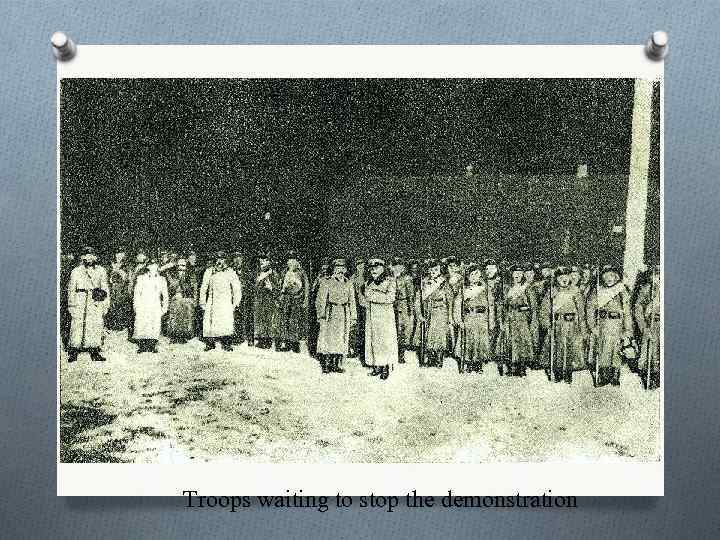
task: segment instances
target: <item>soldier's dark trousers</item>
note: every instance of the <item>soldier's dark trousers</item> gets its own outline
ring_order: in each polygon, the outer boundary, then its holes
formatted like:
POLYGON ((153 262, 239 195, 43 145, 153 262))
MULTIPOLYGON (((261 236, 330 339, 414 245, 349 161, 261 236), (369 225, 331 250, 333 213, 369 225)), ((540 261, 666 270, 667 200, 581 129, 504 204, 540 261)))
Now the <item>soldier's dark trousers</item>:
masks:
POLYGON ((76 361, 80 353, 85 352, 89 353, 93 361, 104 361, 105 359, 100 353, 100 348, 70 348, 68 351, 68 357, 67 359, 68 363, 76 361))

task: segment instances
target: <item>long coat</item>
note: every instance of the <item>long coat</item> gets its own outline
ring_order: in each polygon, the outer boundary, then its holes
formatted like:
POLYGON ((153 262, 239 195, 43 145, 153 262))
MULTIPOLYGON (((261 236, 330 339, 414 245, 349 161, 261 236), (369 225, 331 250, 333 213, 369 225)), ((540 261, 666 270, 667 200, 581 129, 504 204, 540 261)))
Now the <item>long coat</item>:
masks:
POLYGON ((583 370, 586 366, 584 355, 587 329, 584 300, 578 288, 567 288, 553 287, 552 293, 549 289, 543 300, 539 313, 539 319, 541 326, 545 331, 545 338, 541 363, 543 367, 549 367, 552 362, 553 370, 564 371, 583 370))
POLYGON ((462 360, 468 362, 489 361, 493 359, 491 344, 491 339, 492 330, 495 326, 496 311, 493 295, 489 293, 485 284, 463 287, 455 297, 454 306, 454 320, 461 328, 460 336, 456 344, 456 356, 462 360))
POLYGON ((357 318, 357 310, 354 287, 352 281, 345 279, 328 278, 320 281, 318 292, 315 303, 319 330, 317 345, 317 353, 332 355, 347 355, 349 350, 350 330, 357 318))
POLYGON ((100 348, 103 342, 104 332, 104 318, 110 305, 109 286, 105 269, 100 266, 86 268, 81 264, 72 270, 68 284, 68 310, 71 316, 69 348, 82 349, 100 348), (102 289, 108 294, 104 301, 93 300, 91 291, 95 288, 102 289))
POLYGON ((364 296, 366 303, 365 358, 365 363, 369 366, 393 366, 398 359, 398 346, 394 306, 396 298, 396 286, 394 278, 388 277, 380 283, 373 281, 366 283, 364 296))
POLYGON ((591 339, 595 341, 590 348, 593 353, 590 363, 594 366, 595 362, 599 362, 599 367, 603 368, 608 367, 619 368, 621 364, 621 341, 623 337, 628 337, 632 334, 631 302, 630 293, 625 285, 621 282, 610 288, 600 287, 599 292, 593 289, 587 299, 587 321, 589 328, 594 331, 591 339))
POLYGON ((121 330, 125 329, 129 326, 132 307, 131 304, 132 300, 128 291, 128 285, 129 275, 128 268, 112 263, 109 273, 110 297, 110 304, 106 319, 107 327, 112 330, 121 330))
POLYGON ((191 338, 194 334, 195 310, 197 304, 198 294, 198 286, 196 277, 194 272, 185 271, 182 275, 176 270, 169 272, 167 276, 168 285, 168 289, 170 300, 167 322, 167 330, 168 336, 178 338, 191 338))
POLYGON ((514 286, 508 288, 504 296, 503 317, 504 321, 503 328, 504 332, 503 337, 506 346, 505 355, 511 364, 530 363, 534 361, 539 347, 539 339, 538 310, 536 293, 528 286, 514 286))
POLYGON ((307 336, 307 314, 309 298, 309 288, 307 276, 302 269, 296 270, 287 270, 282 280, 277 317, 276 337, 281 340, 288 342, 299 342, 307 336))
POLYGON ((410 347, 412 343, 412 338, 414 330, 414 309, 415 289, 412 277, 406 274, 404 274, 396 278, 397 289, 395 307, 399 348, 404 349, 410 347))
POLYGON ((234 329, 234 311, 241 301, 242 293, 240 280, 234 270, 227 268, 218 272, 213 266, 205 270, 203 277, 199 295, 199 304, 203 309, 203 336, 207 338, 214 338, 227 337, 233 335, 234 329))
POLYGON ((651 370, 658 374, 660 364, 661 320, 660 287, 646 284, 640 289, 634 309, 634 316, 638 329, 641 334, 641 353, 638 366, 641 373, 646 372, 648 359, 651 363, 651 370))
POLYGON ((415 311, 417 320, 424 316, 427 322, 423 325, 417 324, 414 339, 414 344, 419 347, 421 338, 421 330, 424 326, 425 338, 425 350, 437 353, 450 351, 452 326, 454 322, 453 306, 455 297, 453 290, 444 278, 439 278, 438 281, 423 280, 422 289, 416 293, 415 311))
POLYGON ((281 288, 280 278, 274 270, 267 270, 258 272, 255 279, 255 293, 253 307, 254 329, 254 334, 256 338, 272 338, 276 337, 277 302, 281 288))
POLYGON ((166 278, 160 275, 152 275, 145 273, 137 276, 134 291, 133 303, 135 314, 133 339, 159 339, 161 331, 161 324, 162 316, 168 311, 169 298, 166 278))

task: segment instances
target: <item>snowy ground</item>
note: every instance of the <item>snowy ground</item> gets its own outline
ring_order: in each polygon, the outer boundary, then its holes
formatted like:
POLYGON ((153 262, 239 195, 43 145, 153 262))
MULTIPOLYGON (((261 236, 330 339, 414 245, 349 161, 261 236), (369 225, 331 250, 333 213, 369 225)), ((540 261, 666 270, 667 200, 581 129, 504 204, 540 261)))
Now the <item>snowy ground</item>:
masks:
POLYGON ((107 363, 91 362, 87 354, 71 365, 61 355, 61 462, 86 462, 184 463, 190 461, 234 460, 264 462, 471 462, 567 460, 658 460, 660 441, 659 429, 660 391, 644 392, 637 377, 624 369, 620 387, 593 388, 589 372, 576 373, 573 385, 548 383, 543 372, 531 372, 526 379, 499 377, 494 366, 487 366, 484 374, 459 375, 453 360, 447 360, 443 369, 418 368, 414 356, 395 368, 387 382, 369 376, 357 359, 345 360, 346 374, 321 375, 317 362, 306 355, 258 350, 241 344, 232 352, 203 352, 203 344, 196 340, 184 345, 160 344, 160 353, 138 355, 123 333, 109 333, 104 350, 107 363))

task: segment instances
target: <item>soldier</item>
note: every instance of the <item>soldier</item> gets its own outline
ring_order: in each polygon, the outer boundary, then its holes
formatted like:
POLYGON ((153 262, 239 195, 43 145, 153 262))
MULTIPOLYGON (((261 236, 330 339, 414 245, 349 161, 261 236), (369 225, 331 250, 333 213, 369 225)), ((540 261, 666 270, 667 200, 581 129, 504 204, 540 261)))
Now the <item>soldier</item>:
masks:
MULTIPOLYGON (((134 299, 134 289, 137 277, 137 276, 145 271, 147 262, 147 256, 144 250, 140 249, 136 255, 134 267, 128 272, 128 299, 134 299)), ((128 339, 132 342, 134 331, 134 311, 131 315, 128 333, 128 339)))
POLYGON ((502 376, 504 373, 504 366, 507 362, 504 339, 502 332, 502 328, 503 318, 500 312, 504 303, 503 295, 504 291, 503 277, 496 260, 490 258, 485 260, 483 264, 485 272, 486 284, 489 292, 493 297, 494 303, 499 312, 495 319, 495 325, 492 329, 491 340, 491 346, 497 365, 498 373, 502 376))
POLYGON ((238 277, 241 285, 242 296, 240 304, 234 309, 234 329, 232 339, 233 344, 240 344, 244 342, 246 338, 245 331, 246 327, 244 305, 246 302, 246 284, 244 278, 246 273, 244 257, 240 251, 234 251, 232 254, 232 262, 231 267, 238 277))
POLYGON ((413 279, 406 271, 406 267, 402 259, 395 257, 392 263, 392 271, 396 281, 396 296, 395 309, 397 329, 398 345, 398 363, 405 363, 405 351, 411 347, 414 325, 414 306, 415 290, 413 279))
POLYGON ((365 328, 366 304, 364 296, 365 283, 366 279, 365 270, 365 260, 362 258, 357 258, 354 262, 355 271, 352 277, 355 292, 355 296, 357 311, 357 323, 351 337, 351 356, 358 356, 362 365, 365 366, 365 328))
POLYGON ((105 359, 100 353, 104 336, 104 318, 109 308, 109 286, 105 269, 97 264, 97 257, 92 247, 86 247, 81 254, 81 264, 74 268, 70 275, 68 283, 68 308, 71 318, 68 353, 68 362, 74 362, 82 351, 88 351, 93 361, 105 361, 105 359))
MULTIPOLYGON (((455 255, 446 258, 441 262, 447 267, 448 283, 455 298, 459 295, 464 283, 464 277, 462 272, 460 263, 455 255)), ((456 349, 457 339, 459 335, 459 330, 458 321, 455 321, 450 337, 451 341, 448 346, 450 356, 455 357, 460 366, 460 361, 456 356, 456 349)), ((453 305, 455 299, 453 297, 453 305)))
POLYGON ((581 273, 580 281, 578 287, 586 300, 592 286, 592 277, 593 273, 590 265, 586 263, 582 265, 580 269, 581 273))
POLYGON ((133 296, 133 306, 135 314, 135 320, 133 338, 138 345, 137 354, 148 352, 157 353, 157 345, 161 332, 161 325, 162 317, 167 313, 169 304, 169 296, 166 278, 159 273, 158 260, 150 259, 147 264, 145 271, 137 276, 133 296))
POLYGON ((365 285, 364 296, 366 305, 365 356, 365 363, 373 369, 370 375, 377 376, 382 380, 387 379, 397 360, 398 343, 395 319, 394 305, 396 298, 396 284, 384 261, 380 259, 371 259, 368 263, 370 270, 370 275, 365 285))
POLYGON ((531 288, 531 283, 526 282, 527 266, 515 265, 510 269, 512 282, 505 292, 503 315, 505 320, 503 325, 507 347, 508 366, 508 374, 512 376, 525 376, 527 367, 532 365, 536 362, 539 336, 537 299, 535 293, 531 288))
MULTIPOLYGON (((258 270, 255 280, 255 291, 253 311, 254 317, 254 330, 256 341, 256 346, 265 349, 271 348, 276 334, 277 301, 281 290, 281 284, 279 276, 272 266, 270 259, 266 253, 259 256, 258 270)), ((279 342, 275 342, 275 348, 279 351, 279 342)))
POLYGON ((317 357, 317 347, 319 332, 318 315, 316 309, 316 301, 319 290, 323 281, 329 278, 331 264, 329 259, 322 259, 318 273, 309 291, 308 338, 308 351, 310 356, 317 357))
POLYGON ((539 320, 541 325, 545 330, 545 339, 541 361, 549 380, 557 382, 564 381, 569 384, 572 382, 572 375, 573 371, 585 368, 584 354, 584 341, 587 330, 584 301, 578 289, 570 286, 570 268, 561 265, 555 272, 555 279, 551 284, 543 300, 539 313, 539 320))
POLYGON ((296 252, 292 251, 288 254, 286 271, 282 277, 278 314, 277 337, 280 342, 280 350, 290 350, 296 353, 300 353, 300 341, 307 337, 307 316, 309 297, 309 285, 307 276, 301 265, 296 252))
POLYGON ((415 345, 420 349, 419 356, 420 367, 427 367, 434 366, 442 369, 444 357, 448 351, 449 337, 454 326, 453 305, 455 295, 447 281, 446 271, 441 262, 436 260, 432 260, 427 264, 428 276, 424 281, 420 290, 416 293, 415 310, 416 321, 422 326, 415 336, 416 341, 415 345))
POLYGON ((317 344, 317 354, 323 374, 344 372, 341 366, 342 360, 349 353, 350 337, 350 330, 356 323, 357 316, 354 285, 347 277, 347 265, 345 259, 335 259, 332 264, 332 275, 326 279, 320 280, 315 302, 315 311, 319 327, 319 332, 317 344))
POLYGON ((232 351, 232 336, 234 332, 234 310, 240 303, 242 294, 240 281, 234 270, 227 265, 226 257, 224 252, 218 252, 213 266, 206 269, 203 276, 199 296, 199 303, 203 311, 203 339, 205 343, 205 352, 214 349, 216 344, 216 340, 220 341, 222 348, 227 351, 232 351))
POLYGON ((660 268, 658 264, 652 267, 650 281, 640 286, 634 310, 634 317, 641 336, 641 353, 638 365, 638 370, 644 389, 652 389, 659 388, 660 383, 661 309, 660 297, 661 293, 660 268))
POLYGON ((496 312, 493 295, 489 293, 484 278, 484 270, 476 264, 470 264, 467 268, 464 286, 460 289, 459 294, 455 296, 454 309, 454 318, 460 329, 460 336, 457 341, 458 372, 463 373, 475 372, 479 373, 483 371, 483 364, 493 360, 493 355, 491 349, 491 329, 495 327, 496 312))
POLYGON ((114 260, 111 262, 109 274, 110 296, 110 306, 106 318, 106 324, 108 329, 115 330, 124 330, 129 328, 132 309, 131 304, 132 300, 129 294, 129 283, 130 274, 125 257, 125 253, 124 249, 118 249, 114 255, 114 260))
POLYGON ((621 351, 623 340, 629 341, 632 335, 631 296, 629 291, 622 281, 622 273, 618 266, 612 265, 604 265, 600 272, 599 279, 599 286, 590 292, 587 303, 587 319, 591 332, 589 350, 589 363, 593 366, 593 374, 595 385, 600 386, 611 384, 616 386, 620 384, 621 351))
POLYGON ((60 274, 59 289, 60 303, 59 312, 60 334, 62 346, 67 349, 69 340, 71 320, 70 314, 68 310, 68 287, 70 276, 75 264, 75 257, 73 253, 63 253, 60 257, 60 274))
POLYGON ((177 266, 166 275, 169 297, 167 333, 171 341, 175 343, 185 343, 194 337, 196 309, 198 298, 198 284, 196 275, 188 269, 187 259, 181 258, 177 260, 177 266))
POLYGON ((582 271, 580 266, 574 264, 570 266, 570 286, 574 287, 580 290, 580 286, 582 277, 582 271))
MULTIPOLYGON (((195 281, 199 283, 204 272, 199 263, 197 253, 194 249, 189 249, 187 255, 187 270, 188 274, 194 277, 195 281)), ((195 337, 202 338, 202 327, 203 313, 198 301, 195 308, 193 336, 195 337)))

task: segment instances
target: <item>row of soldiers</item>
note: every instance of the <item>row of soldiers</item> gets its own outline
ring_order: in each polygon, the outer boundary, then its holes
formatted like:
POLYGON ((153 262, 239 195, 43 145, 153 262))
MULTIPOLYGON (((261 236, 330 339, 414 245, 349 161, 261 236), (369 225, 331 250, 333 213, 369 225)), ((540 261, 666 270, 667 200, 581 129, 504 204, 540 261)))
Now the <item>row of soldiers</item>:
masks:
MULTIPOLYGON (((318 358, 323 373, 342 372, 343 358, 357 356, 372 374, 385 381, 396 363, 404 363, 406 351, 415 350, 421 367, 442 367, 446 357, 456 360, 459 373, 477 373, 493 362, 501 375, 524 376, 528 369, 544 369, 549 380, 571 382, 573 371, 590 369, 595 385, 620 384, 620 365, 624 359, 638 372, 646 388, 656 388, 660 382, 660 273, 656 265, 640 278, 633 294, 624 286, 621 269, 613 264, 594 269, 588 266, 537 264, 513 265, 502 269, 490 258, 480 264, 463 262, 454 257, 438 260, 413 261, 372 259, 355 259, 353 272, 345 259, 325 260, 312 284, 295 253, 288 254, 283 269, 276 269, 267 255, 259 256, 256 268, 249 268, 241 254, 217 253, 201 268, 193 251, 182 257, 165 251, 155 260, 140 252, 131 266, 121 251, 117 252, 107 272, 96 264, 97 258, 92 249, 84 249, 81 264, 69 273, 65 310, 76 323, 68 333, 69 361, 75 360, 79 351, 87 350, 99 361, 103 318, 111 330, 128 329, 140 352, 155 352, 160 334, 180 343, 197 336, 204 340, 208 351, 219 341, 225 350, 244 340, 257 347, 300 352, 300 341, 307 340, 309 353, 318 358), (107 290, 107 298, 95 301, 92 290, 107 290), (94 322, 101 330, 97 336, 87 328, 94 322)), ((61 262, 61 270, 73 264, 66 257, 61 262)))

